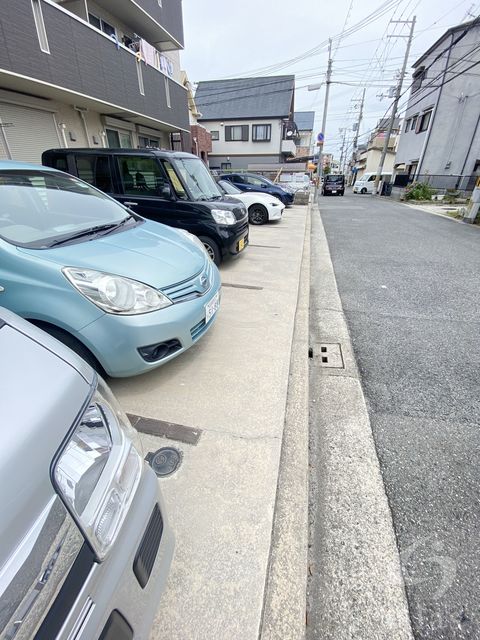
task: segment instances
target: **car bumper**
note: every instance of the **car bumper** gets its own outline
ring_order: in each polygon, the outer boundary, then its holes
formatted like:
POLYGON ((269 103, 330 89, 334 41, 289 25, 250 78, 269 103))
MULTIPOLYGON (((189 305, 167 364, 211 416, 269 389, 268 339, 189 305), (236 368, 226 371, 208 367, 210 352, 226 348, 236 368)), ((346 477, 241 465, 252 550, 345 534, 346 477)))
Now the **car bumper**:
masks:
POLYGON ((239 256, 249 244, 249 230, 248 217, 245 221, 238 225, 234 225, 234 229, 227 227, 222 227, 219 232, 223 241, 221 249, 222 249, 222 258, 231 258, 239 256))
POLYGON ((127 377, 137 375, 159 367, 184 352, 203 336, 214 323, 217 313, 206 322, 206 307, 221 290, 220 272, 213 268, 212 285, 207 294, 189 301, 176 303, 164 309, 150 313, 128 316, 105 314, 81 330, 77 336, 94 354, 109 376, 116 377, 127 377), (167 342, 173 340, 178 340, 181 346, 173 353, 155 362, 148 362, 138 353, 140 348, 167 342))
POLYGON ((128 515, 117 538, 107 558, 99 564, 95 562, 56 640, 65 640, 74 636, 76 640, 91 640, 99 638, 106 626, 113 611, 118 612, 133 632, 124 639, 147 640, 162 592, 164 591, 174 551, 174 539, 165 517, 165 509, 159 490, 157 478, 151 469, 145 467, 128 515), (149 549, 153 554, 157 544, 158 549, 151 573, 146 585, 142 588, 135 575, 133 568, 140 546, 148 536, 154 541, 157 534, 157 542, 149 549), (158 541, 159 527, 149 527, 150 520, 156 504, 159 508, 163 522, 163 532, 158 545, 158 541))
POLYGON ((285 206, 283 203, 281 206, 269 206, 268 209, 268 217, 269 221, 281 220, 285 206))

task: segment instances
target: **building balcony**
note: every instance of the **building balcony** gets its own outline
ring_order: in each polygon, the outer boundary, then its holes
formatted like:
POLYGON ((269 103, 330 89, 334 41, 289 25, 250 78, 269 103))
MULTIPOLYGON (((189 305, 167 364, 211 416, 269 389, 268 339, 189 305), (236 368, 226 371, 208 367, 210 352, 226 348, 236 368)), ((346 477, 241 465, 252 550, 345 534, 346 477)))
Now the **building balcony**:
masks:
POLYGON ((169 50, 183 48, 184 42, 182 8, 182 0, 164 0, 160 3, 156 0, 107 0, 96 0, 97 4, 117 17, 139 35, 162 50, 169 50))
POLYGON ((2 0, 2 15, 4 26, 4 39, 0 48, 0 85, 3 89, 30 94, 37 97, 65 102, 144 125, 157 127, 160 123, 163 129, 174 131, 180 129, 189 130, 189 123, 186 91, 184 87, 154 67, 138 61, 135 53, 50 0, 41 0, 44 28, 41 46, 32 10, 32 2, 25 0, 2 0))
POLYGON ((290 139, 285 139, 287 140, 282 140, 281 147, 281 153, 287 156, 295 156, 296 154, 296 150, 297 148, 295 143, 294 140, 290 139))

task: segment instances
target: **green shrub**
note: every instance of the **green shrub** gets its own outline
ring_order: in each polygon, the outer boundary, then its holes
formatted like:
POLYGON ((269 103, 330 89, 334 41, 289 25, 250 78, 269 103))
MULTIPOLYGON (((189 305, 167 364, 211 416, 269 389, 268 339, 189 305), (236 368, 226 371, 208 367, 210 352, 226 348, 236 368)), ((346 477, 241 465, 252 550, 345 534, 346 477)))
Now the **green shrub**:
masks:
POLYGON ((406 187, 406 191, 405 196, 407 200, 431 200, 432 196, 436 192, 428 184, 415 182, 410 185, 406 187))

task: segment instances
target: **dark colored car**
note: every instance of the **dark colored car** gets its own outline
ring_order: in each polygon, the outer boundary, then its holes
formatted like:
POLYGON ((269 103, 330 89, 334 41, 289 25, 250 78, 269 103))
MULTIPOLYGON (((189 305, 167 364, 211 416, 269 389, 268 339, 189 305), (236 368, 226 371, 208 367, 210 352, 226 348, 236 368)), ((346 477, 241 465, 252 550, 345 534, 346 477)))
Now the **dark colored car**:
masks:
POLYGON ((218 265, 226 258, 236 256, 242 252, 248 244, 249 233, 248 214, 244 205, 237 200, 225 195, 219 188, 203 162, 196 156, 188 153, 160 150, 140 149, 54 149, 43 152, 42 163, 80 178, 105 192, 136 213, 148 219, 188 231, 200 239, 214 262, 218 265))
POLYGON ((345 175, 337 175, 327 174, 324 178, 322 189, 322 195, 326 196, 329 195, 337 195, 343 196, 345 191, 345 175))
POLYGON ((227 180, 229 181, 242 191, 253 191, 267 193, 278 198, 287 206, 292 204, 294 200, 294 194, 288 191, 264 177, 260 175, 249 173, 229 173, 221 176, 221 180, 227 180))

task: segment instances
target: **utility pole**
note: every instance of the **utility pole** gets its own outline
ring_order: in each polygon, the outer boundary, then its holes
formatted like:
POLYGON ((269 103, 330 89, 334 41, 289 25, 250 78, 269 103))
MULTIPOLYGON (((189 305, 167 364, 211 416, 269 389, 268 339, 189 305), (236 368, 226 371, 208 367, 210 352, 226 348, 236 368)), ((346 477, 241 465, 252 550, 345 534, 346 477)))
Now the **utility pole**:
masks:
MULTIPOLYGON (((354 136, 352 152, 352 165, 356 163, 356 154, 358 146, 358 141, 360 130, 361 123, 363 118, 363 114, 365 98, 366 89, 364 87, 362 95, 362 99, 360 105, 359 117, 356 126, 355 136, 354 136)), ((353 175, 351 182, 353 184, 355 180, 356 175, 353 171, 353 165, 351 171, 353 175)))
POLYGON ((347 128, 344 128, 339 130, 341 131, 339 132, 343 131, 343 135, 339 165, 341 173, 345 172, 341 169, 344 164, 346 148, 345 146, 346 142, 347 128))
POLYGON ((323 110, 322 127, 321 133, 323 134, 323 140, 319 142, 318 149, 319 147, 319 155, 317 169, 318 186, 320 186, 323 172, 323 149, 325 138, 325 134, 327 118, 329 95, 332 71, 332 41, 330 37, 329 42, 329 46, 328 63, 326 77, 326 84, 324 108, 323 110))
POLYGON ((379 165, 376 174, 374 186, 374 194, 377 194, 378 186, 383 170, 385 159, 387 155, 389 142, 393 129, 397 113, 404 78, 408 61, 416 20, 416 16, 414 16, 412 20, 402 21, 390 21, 393 23, 411 24, 409 36, 387 36, 390 37, 408 37, 408 41, 402 69, 396 88, 395 96, 392 108, 392 112, 384 143, 379 165))

